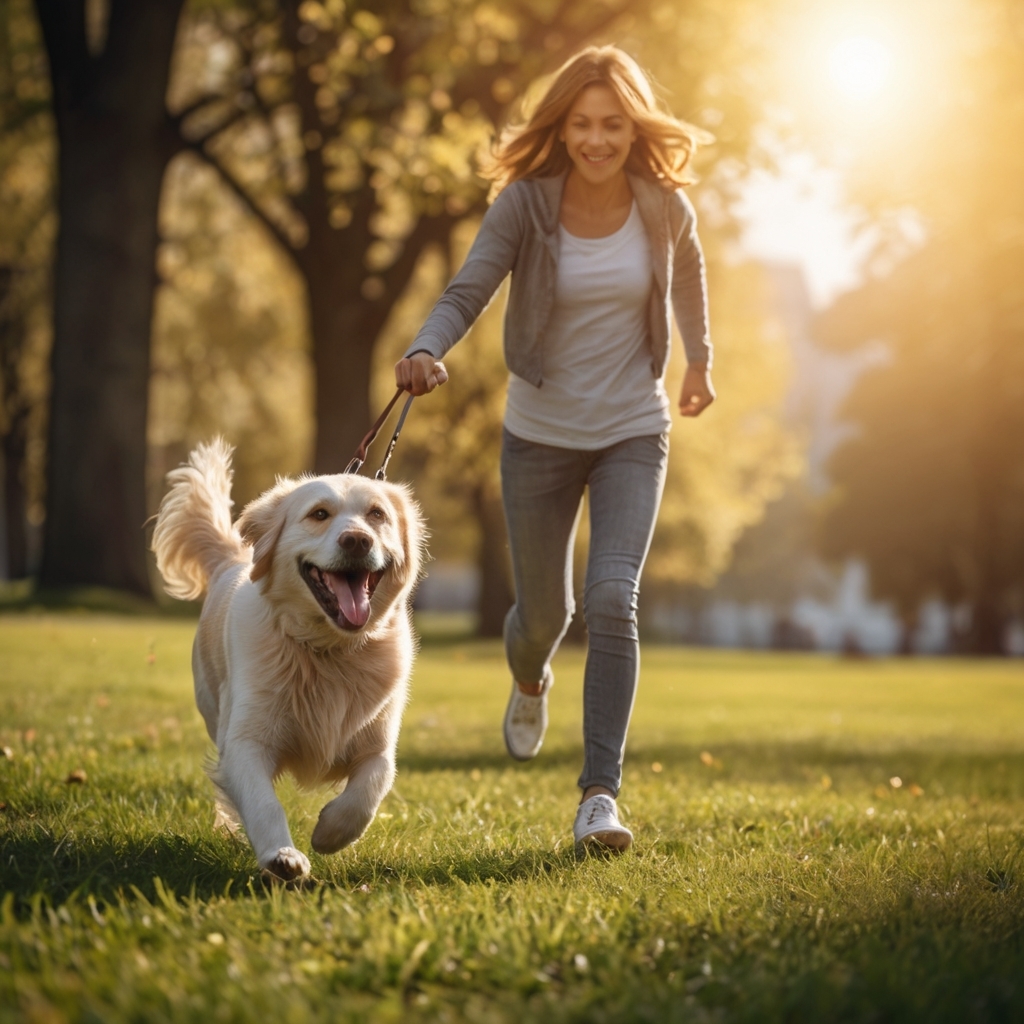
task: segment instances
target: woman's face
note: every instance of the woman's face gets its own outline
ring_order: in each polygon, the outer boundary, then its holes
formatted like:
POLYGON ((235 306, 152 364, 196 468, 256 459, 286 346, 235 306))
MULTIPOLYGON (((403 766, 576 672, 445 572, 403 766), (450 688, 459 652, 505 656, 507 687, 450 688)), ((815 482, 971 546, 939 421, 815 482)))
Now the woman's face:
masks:
POLYGON ((576 171, 590 184, 603 184, 614 178, 622 171, 637 133, 635 124, 627 115, 617 95, 609 86, 592 84, 581 92, 570 109, 560 136, 576 171))

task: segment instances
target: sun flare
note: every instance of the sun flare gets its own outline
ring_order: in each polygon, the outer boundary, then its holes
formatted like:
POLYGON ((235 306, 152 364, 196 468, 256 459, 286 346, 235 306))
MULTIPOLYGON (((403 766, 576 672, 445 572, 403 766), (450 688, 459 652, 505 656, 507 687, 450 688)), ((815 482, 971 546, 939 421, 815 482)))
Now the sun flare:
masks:
POLYGON ((829 52, 828 67, 832 82, 842 95, 853 100, 871 99, 879 95, 885 88, 890 77, 892 55, 888 47, 878 39, 870 36, 858 35, 844 38, 835 44, 829 52))

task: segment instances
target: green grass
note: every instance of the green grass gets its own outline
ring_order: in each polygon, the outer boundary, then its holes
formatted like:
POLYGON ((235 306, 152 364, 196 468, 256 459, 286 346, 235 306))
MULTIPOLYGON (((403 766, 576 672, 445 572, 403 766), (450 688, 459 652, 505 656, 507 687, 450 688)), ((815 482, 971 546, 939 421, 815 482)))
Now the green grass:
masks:
MULTIPOLYGON (((619 859, 576 858, 569 837, 581 754, 580 650, 559 655, 548 741, 536 762, 515 766, 504 754, 499 728, 508 686, 499 646, 447 637, 423 645, 400 748, 398 784, 363 840, 332 858, 312 857, 316 886, 306 891, 264 890, 247 843, 214 833, 211 791, 201 769, 209 745, 191 697, 189 622, 79 614, 0 616, 0 743, 11 755, 0 759, 0 1022, 303 1021, 922 1021, 1024 1020, 1024 666, 1019 662, 863 660, 647 647, 620 805, 637 838, 634 851, 619 859)), ((302 793, 286 782, 280 788, 298 844, 305 849, 325 793, 302 793)))

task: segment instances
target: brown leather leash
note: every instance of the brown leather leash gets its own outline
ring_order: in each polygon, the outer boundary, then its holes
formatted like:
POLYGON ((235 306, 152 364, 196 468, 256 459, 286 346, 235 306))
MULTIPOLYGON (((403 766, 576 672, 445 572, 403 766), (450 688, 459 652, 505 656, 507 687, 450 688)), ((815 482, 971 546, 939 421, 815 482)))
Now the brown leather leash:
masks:
MULTIPOLYGON (((358 473, 365 462, 368 448, 372 443, 400 397, 407 390, 400 387, 362 440, 344 471, 346 473, 358 473)), ((398 420, 381 465, 374 476, 375 480, 385 480, 387 466, 393 453, 415 395, 409 394, 398 420)))

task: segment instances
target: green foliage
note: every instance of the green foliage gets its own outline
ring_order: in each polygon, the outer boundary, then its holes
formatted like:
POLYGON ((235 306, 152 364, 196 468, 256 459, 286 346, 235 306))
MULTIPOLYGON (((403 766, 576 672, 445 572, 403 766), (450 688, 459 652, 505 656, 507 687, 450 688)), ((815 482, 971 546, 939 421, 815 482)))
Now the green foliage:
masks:
POLYGON ((997 0, 973 7, 968 26, 950 61, 948 75, 960 88, 939 98, 945 118, 920 153, 906 153, 916 177, 907 179, 905 166, 893 181, 890 202, 912 200, 925 218, 930 234, 921 248, 890 272, 840 300, 821 322, 823 338, 843 347, 879 337, 888 343, 892 361, 864 377, 848 401, 847 413, 862 428, 832 461, 840 494, 825 524, 824 549, 831 555, 859 554, 868 560, 877 593, 895 600, 909 620, 923 598, 936 595, 971 608, 970 650, 1001 652, 1005 621, 1024 606, 1024 327, 1024 304, 1019 285, 1024 269, 1024 203, 1017 185, 1024 162, 1024 107, 1020 101, 1024 54, 1019 7, 997 0), (958 124, 957 146, 948 146, 948 123, 958 124))
POLYGON ((169 168, 161 212, 162 241, 157 260, 162 283, 158 292, 154 322, 149 440, 153 508, 162 492, 164 474, 184 460, 195 444, 219 434, 236 446, 234 498, 238 507, 272 485, 276 475, 299 474, 309 464, 312 426, 312 386, 301 287, 290 264, 266 240, 260 229, 209 168, 184 154, 169 168))
MULTIPOLYGON (((497 644, 428 642, 418 662, 399 755, 399 782, 365 837, 339 856, 314 859, 315 886, 308 891, 263 890, 247 844, 212 832, 212 794, 200 768, 209 744, 191 698, 188 624, 81 616, 0 619, 6 685, 0 698, 0 850, 4 896, 0 913, 0 1021, 260 1020, 647 1021, 655 1020, 996 1022, 1024 1013, 1021 870, 1024 749, 1019 672, 1006 664, 959 661, 870 661, 647 648, 620 805, 637 836, 635 851, 617 860, 576 859, 569 840, 580 745, 579 651, 558 657, 549 740, 537 761, 515 767, 501 750, 500 721, 508 681, 497 644), (81 768, 85 782, 64 781, 81 768)), ((280 789, 301 846, 307 842, 324 794, 304 794, 285 782, 280 789)))

